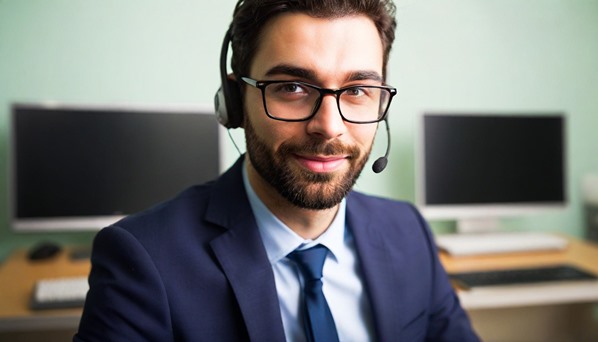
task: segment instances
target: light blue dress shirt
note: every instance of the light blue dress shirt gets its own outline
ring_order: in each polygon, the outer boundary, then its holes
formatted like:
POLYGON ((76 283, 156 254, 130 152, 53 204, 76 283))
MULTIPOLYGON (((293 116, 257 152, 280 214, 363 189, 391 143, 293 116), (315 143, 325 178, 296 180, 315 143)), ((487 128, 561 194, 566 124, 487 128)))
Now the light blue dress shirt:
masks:
POLYGON ((346 201, 341 202, 336 217, 326 231, 315 240, 304 240, 270 212, 253 190, 249 182, 245 167, 243 167, 243 176, 244 184, 268 257, 273 269, 284 329, 287 341, 298 342, 306 341, 300 309, 302 275, 295 265, 286 256, 297 248, 304 249, 320 243, 330 250, 323 268, 323 291, 334 318, 340 341, 374 341, 370 304, 363 283, 353 237, 345 223, 346 201))

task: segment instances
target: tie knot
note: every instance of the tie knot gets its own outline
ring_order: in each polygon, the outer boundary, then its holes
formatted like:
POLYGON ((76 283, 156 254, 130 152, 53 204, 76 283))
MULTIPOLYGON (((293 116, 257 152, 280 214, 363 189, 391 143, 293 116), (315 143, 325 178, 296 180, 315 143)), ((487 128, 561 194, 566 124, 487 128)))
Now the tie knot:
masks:
POLYGON ((319 244, 308 249, 302 250, 295 250, 287 256, 297 264, 304 277, 307 281, 317 280, 321 279, 324 262, 328 252, 328 249, 324 246, 319 244))

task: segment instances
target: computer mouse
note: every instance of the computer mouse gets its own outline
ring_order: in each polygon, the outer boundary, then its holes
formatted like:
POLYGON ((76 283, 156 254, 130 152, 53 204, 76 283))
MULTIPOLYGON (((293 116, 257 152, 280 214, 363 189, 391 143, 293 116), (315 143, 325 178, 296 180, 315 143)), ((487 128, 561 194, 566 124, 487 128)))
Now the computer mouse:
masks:
POLYGON ((52 242, 42 242, 32 247, 29 251, 28 256, 29 260, 42 260, 50 258, 56 255, 61 251, 61 247, 57 244, 52 242))

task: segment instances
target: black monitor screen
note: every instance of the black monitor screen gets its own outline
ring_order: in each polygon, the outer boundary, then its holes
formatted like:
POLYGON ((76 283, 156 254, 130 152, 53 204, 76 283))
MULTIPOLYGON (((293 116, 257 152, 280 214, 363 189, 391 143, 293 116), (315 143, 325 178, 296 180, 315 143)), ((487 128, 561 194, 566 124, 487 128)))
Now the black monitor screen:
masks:
POLYGON ((511 204, 523 203, 561 203, 565 201, 565 160, 564 117, 560 115, 443 115, 426 114, 423 119, 424 140, 423 145, 425 197, 425 205, 511 204))
POLYGON ((25 105, 15 105, 12 114, 12 161, 13 215, 15 220, 30 219, 123 215, 133 213, 170 198, 190 185, 204 182, 219 176, 220 164, 218 124, 213 112, 197 110, 126 109, 49 107, 25 105))

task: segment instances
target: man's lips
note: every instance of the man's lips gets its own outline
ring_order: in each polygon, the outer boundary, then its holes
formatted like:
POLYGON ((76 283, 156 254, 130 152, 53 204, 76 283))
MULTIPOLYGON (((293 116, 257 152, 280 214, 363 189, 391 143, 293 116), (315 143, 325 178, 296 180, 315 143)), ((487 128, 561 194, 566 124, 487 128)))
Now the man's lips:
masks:
POLYGON ((296 159, 300 162, 299 163, 311 171, 320 173, 325 172, 331 172, 335 171, 341 167, 343 163, 347 160, 347 156, 306 156, 296 155, 296 159))

